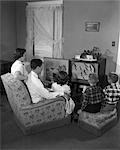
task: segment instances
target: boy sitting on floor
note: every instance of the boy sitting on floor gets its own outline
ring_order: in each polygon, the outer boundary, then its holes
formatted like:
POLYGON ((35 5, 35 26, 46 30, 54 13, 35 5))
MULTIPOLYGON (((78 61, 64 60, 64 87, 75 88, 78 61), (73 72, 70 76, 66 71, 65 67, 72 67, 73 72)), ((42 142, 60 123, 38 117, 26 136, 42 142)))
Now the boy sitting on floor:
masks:
POLYGON ((106 86, 103 91, 105 94, 105 105, 101 110, 101 112, 111 111, 115 109, 113 108, 117 108, 116 107, 117 102, 120 100, 120 84, 118 82, 118 75, 116 73, 112 72, 108 74, 108 83, 109 81, 110 85, 106 86))
POLYGON ((104 94, 101 88, 102 87, 100 87, 96 85, 98 81, 98 78, 96 74, 95 73, 91 73, 90 75, 89 73, 88 83, 89 81, 90 86, 88 86, 83 94, 83 99, 81 109, 77 112, 81 113, 79 112, 84 111, 91 113, 95 113, 100 112, 102 102, 104 99, 104 94))

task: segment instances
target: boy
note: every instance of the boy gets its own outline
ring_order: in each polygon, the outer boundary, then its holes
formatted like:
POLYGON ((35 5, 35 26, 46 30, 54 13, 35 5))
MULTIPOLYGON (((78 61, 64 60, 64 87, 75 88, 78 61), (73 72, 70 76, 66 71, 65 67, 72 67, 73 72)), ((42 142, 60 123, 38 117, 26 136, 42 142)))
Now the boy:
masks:
POLYGON ((91 113, 95 113, 100 112, 102 102, 104 99, 104 94, 101 88, 102 87, 100 87, 96 85, 98 81, 98 78, 96 74, 92 73, 90 74, 89 75, 88 81, 90 85, 90 86, 86 88, 85 92, 83 94, 83 99, 81 109, 77 112, 81 113, 79 112, 84 111, 91 113))
POLYGON ((116 73, 112 72, 108 74, 108 81, 110 85, 106 86, 103 91, 105 94, 105 107, 103 107, 101 111, 103 112, 106 111, 110 111, 114 110, 115 107, 116 109, 116 105, 117 103, 120 99, 120 86, 118 82, 118 75, 116 73))

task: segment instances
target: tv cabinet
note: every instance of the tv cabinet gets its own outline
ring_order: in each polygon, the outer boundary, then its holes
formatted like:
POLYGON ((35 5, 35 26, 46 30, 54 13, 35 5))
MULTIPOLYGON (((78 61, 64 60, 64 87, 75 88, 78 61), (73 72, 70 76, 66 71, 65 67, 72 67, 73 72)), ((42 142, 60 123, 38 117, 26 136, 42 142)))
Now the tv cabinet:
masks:
POLYGON ((105 58, 101 58, 103 59, 93 61, 83 60, 84 59, 80 60, 72 59, 70 61, 70 79, 72 87, 71 88, 75 90, 77 92, 79 92, 79 87, 80 85, 84 85, 89 86, 88 79, 89 74, 92 73, 96 73, 98 76, 100 83, 98 84, 103 87, 105 75, 106 65, 106 60, 105 58))

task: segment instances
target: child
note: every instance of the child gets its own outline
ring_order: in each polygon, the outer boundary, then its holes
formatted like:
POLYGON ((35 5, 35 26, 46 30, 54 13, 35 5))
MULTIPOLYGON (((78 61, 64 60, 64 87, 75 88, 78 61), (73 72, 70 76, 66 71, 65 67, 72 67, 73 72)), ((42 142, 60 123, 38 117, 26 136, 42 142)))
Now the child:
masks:
POLYGON ((101 106, 101 104, 104 99, 104 94, 101 88, 102 87, 100 87, 96 85, 98 81, 98 78, 96 74, 95 73, 91 73, 90 75, 89 73, 88 83, 89 81, 90 86, 88 86, 83 94, 83 99, 81 109, 77 112, 80 113, 81 111, 85 111, 91 113, 95 113, 100 112, 101 106))
POLYGON ((60 92, 62 92, 63 93, 66 100, 66 115, 71 114, 74 109, 75 105, 73 100, 70 98, 70 94, 71 92, 70 87, 66 84, 68 84, 69 78, 66 72, 64 71, 60 71, 56 74, 53 74, 53 79, 54 83, 52 83, 52 87, 53 91, 60 92))
POLYGON ((109 81, 110 85, 106 86, 103 91, 104 91, 105 95, 105 108, 104 106, 101 110, 101 112, 111 111, 115 109, 113 108, 117 108, 116 107, 117 102, 120 100, 120 86, 118 82, 118 75, 116 73, 112 72, 108 74, 108 83, 109 81))

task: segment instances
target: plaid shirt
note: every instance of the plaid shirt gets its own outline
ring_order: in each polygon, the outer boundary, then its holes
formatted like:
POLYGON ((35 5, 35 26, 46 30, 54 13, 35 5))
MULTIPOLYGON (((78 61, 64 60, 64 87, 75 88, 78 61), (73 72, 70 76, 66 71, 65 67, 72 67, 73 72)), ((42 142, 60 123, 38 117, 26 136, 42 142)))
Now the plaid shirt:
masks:
POLYGON ((81 109, 82 110, 89 104, 94 104, 102 102, 104 99, 104 94, 102 90, 99 86, 93 85, 95 86, 89 86, 85 91, 83 95, 83 101, 81 109))
POLYGON ((116 104, 120 98, 120 85, 117 83, 113 83, 109 85, 105 87, 106 88, 102 91, 104 91, 106 100, 107 100, 106 103, 111 104, 116 104))

